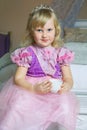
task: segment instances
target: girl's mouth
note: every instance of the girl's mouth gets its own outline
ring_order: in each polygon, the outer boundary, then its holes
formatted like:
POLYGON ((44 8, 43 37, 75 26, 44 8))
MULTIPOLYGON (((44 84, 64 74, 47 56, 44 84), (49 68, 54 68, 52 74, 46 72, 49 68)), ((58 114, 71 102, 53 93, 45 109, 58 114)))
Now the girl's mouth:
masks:
POLYGON ((48 42, 48 39, 42 39, 43 42, 48 42))

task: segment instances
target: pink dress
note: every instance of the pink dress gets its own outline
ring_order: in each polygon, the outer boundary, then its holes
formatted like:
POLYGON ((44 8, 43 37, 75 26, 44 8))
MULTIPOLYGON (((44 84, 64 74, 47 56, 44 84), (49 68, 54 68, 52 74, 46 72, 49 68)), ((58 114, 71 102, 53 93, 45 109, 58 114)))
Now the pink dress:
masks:
MULTIPOLYGON (((75 96, 72 92, 68 92, 64 94, 53 93, 51 92, 47 94, 34 94, 14 84, 12 76, 5 84, 2 89, 0 93, 0 130, 47 130, 48 126, 53 122, 57 122, 62 125, 67 129, 65 130, 75 130, 77 111, 77 100, 75 96)), ((65 48, 56 49, 50 46, 51 47, 42 48, 31 46, 24 48, 20 48, 14 51, 11 56, 13 62, 17 64, 19 66, 24 66, 28 68, 26 76, 25 79, 33 84, 37 83, 35 82, 40 82, 48 78, 48 79, 52 78, 59 79, 57 80, 62 79, 62 75, 60 66, 69 64, 72 61, 73 57, 73 52, 65 48)))

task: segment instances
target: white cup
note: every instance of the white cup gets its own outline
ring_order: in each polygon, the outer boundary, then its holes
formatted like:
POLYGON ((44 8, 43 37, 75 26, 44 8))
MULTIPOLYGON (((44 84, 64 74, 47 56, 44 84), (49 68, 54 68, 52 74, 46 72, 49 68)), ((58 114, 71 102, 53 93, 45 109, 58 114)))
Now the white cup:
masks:
POLYGON ((56 93, 57 93, 60 88, 62 84, 62 80, 58 79, 51 79, 49 80, 53 83, 52 84, 51 92, 56 93))

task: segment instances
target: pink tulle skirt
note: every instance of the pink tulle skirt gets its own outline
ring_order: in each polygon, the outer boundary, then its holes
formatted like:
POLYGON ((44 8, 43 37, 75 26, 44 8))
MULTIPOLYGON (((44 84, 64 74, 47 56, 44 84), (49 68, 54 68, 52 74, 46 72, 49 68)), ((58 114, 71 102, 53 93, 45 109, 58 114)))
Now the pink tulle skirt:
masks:
MULTIPOLYGON (((75 96, 72 92, 69 92, 65 94, 59 94, 61 95, 54 93, 50 93, 42 95, 40 94, 34 94, 18 86, 14 85, 13 80, 13 78, 12 78, 7 81, 3 87, 3 88, 0 93, 0 130, 46 130, 51 123, 53 122, 57 122, 62 125, 67 129, 65 130, 75 130, 76 123, 77 109, 77 100, 75 96)), ((36 83, 36 82, 41 80, 42 82, 42 78, 29 78, 31 77, 25 79, 30 81, 28 82, 36 83)))

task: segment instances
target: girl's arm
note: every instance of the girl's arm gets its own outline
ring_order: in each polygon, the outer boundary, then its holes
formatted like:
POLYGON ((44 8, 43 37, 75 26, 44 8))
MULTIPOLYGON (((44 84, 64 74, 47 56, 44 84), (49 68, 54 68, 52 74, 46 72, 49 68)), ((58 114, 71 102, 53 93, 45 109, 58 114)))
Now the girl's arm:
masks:
POLYGON ((14 80, 15 84, 23 88, 27 89, 27 90, 35 93, 39 93, 44 94, 50 92, 52 85, 51 87, 52 83, 48 81, 44 81, 40 83, 38 83, 34 85, 33 85, 30 83, 25 79, 27 71, 27 68, 25 67, 18 67, 14 77, 14 80))
POLYGON ((31 91, 35 91, 33 89, 33 85, 30 83, 25 79, 27 71, 28 68, 24 67, 18 67, 14 77, 14 81, 16 85, 20 86, 31 91))
POLYGON ((62 75, 63 85, 62 83, 61 88, 59 92, 59 93, 63 93, 67 92, 72 88, 73 84, 73 80, 71 70, 69 66, 70 65, 64 65, 62 67, 61 65, 62 75))

